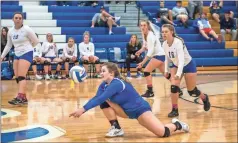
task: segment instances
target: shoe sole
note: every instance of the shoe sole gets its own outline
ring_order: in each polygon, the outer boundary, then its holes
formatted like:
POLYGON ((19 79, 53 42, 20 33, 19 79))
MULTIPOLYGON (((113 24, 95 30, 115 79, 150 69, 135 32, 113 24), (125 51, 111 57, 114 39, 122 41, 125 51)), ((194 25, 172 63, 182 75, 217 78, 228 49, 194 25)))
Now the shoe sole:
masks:
POLYGON ((122 135, 110 136, 105 135, 106 138, 112 138, 119 137, 123 137, 124 135, 123 133, 122 135))

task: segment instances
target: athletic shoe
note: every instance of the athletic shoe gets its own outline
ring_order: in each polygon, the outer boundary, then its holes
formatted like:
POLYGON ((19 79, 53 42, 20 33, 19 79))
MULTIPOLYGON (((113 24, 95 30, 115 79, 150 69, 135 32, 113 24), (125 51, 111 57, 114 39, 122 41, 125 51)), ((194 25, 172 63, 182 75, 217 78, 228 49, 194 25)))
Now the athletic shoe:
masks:
POLYGON ((46 80, 50 80, 51 79, 49 75, 47 74, 46 73, 45 78, 46 80))
POLYGON ((168 115, 168 117, 171 117, 169 118, 179 116, 178 109, 173 108, 172 110, 168 115))
POLYGON ((185 132, 189 132, 189 128, 190 129, 188 124, 185 123, 175 118, 173 118, 172 121, 172 123, 174 123, 178 122, 182 127, 182 129, 181 130, 185 132))
POLYGON ((210 109, 211 104, 210 103, 209 98, 207 94, 203 94, 206 96, 206 100, 202 102, 204 103, 204 109, 205 111, 209 111, 210 109))
POLYGON ((146 93, 140 96, 148 98, 153 97, 154 97, 154 92, 152 92, 148 90, 146 90, 146 93))
POLYGON ((108 132, 105 136, 108 137, 119 137, 124 135, 124 131, 122 129, 118 129, 114 127, 116 126, 111 126, 111 127, 108 132))
POLYGON ((27 99, 23 99, 15 98, 12 100, 7 102, 10 104, 14 105, 18 105, 27 104, 28 102, 28 100, 27 99))
POLYGON ((41 76, 36 74, 35 77, 36 80, 42 80, 44 78, 41 76))

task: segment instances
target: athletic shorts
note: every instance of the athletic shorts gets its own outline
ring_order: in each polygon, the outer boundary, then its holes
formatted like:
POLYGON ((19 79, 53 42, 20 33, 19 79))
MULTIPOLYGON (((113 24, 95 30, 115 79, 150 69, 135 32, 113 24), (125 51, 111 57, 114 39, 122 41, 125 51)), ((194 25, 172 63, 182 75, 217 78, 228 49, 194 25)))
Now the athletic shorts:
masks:
MULTIPOLYGON (((184 65, 183 72, 184 73, 196 73, 197 71, 196 66, 196 62, 195 64, 194 60, 191 60, 185 67, 184 65)), ((170 68, 176 67, 177 68, 179 67, 175 66, 172 62, 172 66, 171 64, 170 68)))
POLYGON ((130 119, 138 119, 139 116, 143 114, 143 113, 147 111, 151 111, 151 108, 148 102, 146 101, 144 101, 142 105, 139 107, 135 109, 128 111, 130 110, 125 111, 125 112, 130 119))
POLYGON ((213 30, 210 28, 203 28, 205 29, 201 29, 207 34, 211 33, 209 32, 213 30))
POLYGON ((43 57, 47 59, 48 58, 52 61, 50 62, 54 61, 52 60, 56 58, 57 57, 43 57))
POLYGON ((28 52, 20 56, 18 56, 14 55, 14 60, 18 60, 22 59, 27 61, 31 63, 32 63, 33 59, 33 51, 29 51, 31 52, 28 52))
POLYGON ((159 60, 163 62, 165 61, 165 56, 163 55, 161 56, 157 55, 152 58, 159 60))

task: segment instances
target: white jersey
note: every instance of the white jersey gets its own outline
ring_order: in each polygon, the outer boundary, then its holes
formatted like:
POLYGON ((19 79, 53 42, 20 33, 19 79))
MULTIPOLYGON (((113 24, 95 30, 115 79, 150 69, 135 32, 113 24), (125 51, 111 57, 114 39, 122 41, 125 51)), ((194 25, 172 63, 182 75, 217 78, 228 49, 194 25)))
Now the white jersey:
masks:
POLYGON ((40 43, 39 43, 34 47, 33 54, 33 58, 38 57, 42 57, 42 48, 40 43))
POLYGON ((188 52, 183 40, 182 39, 178 37, 174 37, 174 40, 171 46, 168 45, 167 41, 164 41, 163 43, 163 47, 165 51, 166 54, 165 59, 165 72, 168 72, 169 66, 168 64, 172 61, 173 64, 178 67, 176 75, 180 77, 183 71, 184 66, 186 66, 192 59, 188 52))
POLYGON ((70 48, 69 49, 68 44, 66 44, 63 50, 63 53, 64 57, 70 58, 75 57, 77 57, 77 48, 75 44, 70 48))
POLYGON ((83 42, 82 41, 79 45, 80 57, 85 56, 94 56, 94 52, 95 48, 94 49, 94 44, 90 42, 87 44, 86 44, 83 42))
POLYGON ((147 37, 147 41, 143 40, 144 41, 143 45, 148 49, 147 56, 149 57, 153 57, 157 55, 161 56, 164 55, 165 55, 163 48, 162 49, 161 44, 159 40, 152 31, 149 31, 147 37))
POLYGON ((42 55, 43 53, 44 57, 57 57, 57 52, 58 54, 56 44, 55 43, 43 42, 42 47, 43 51, 42 49, 42 55))
POLYGON ((4 49, 3 54, 2 52, 1 58, 4 58, 12 47, 14 44, 14 48, 15 54, 16 56, 20 56, 23 55, 28 52, 33 51, 33 46, 31 45, 36 45, 40 42, 39 41, 35 33, 29 26, 25 25, 19 29, 15 29, 15 27, 10 28, 9 32, 8 33, 8 38, 7 44, 4 49))

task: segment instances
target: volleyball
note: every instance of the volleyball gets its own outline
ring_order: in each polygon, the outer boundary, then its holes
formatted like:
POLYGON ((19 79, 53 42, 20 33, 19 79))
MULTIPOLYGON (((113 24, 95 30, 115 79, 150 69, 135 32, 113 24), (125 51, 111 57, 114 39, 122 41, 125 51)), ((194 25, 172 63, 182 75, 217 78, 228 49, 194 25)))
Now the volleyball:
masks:
POLYGON ((75 66, 71 68, 69 74, 70 78, 76 83, 82 82, 86 79, 87 75, 85 68, 82 66, 75 66))

